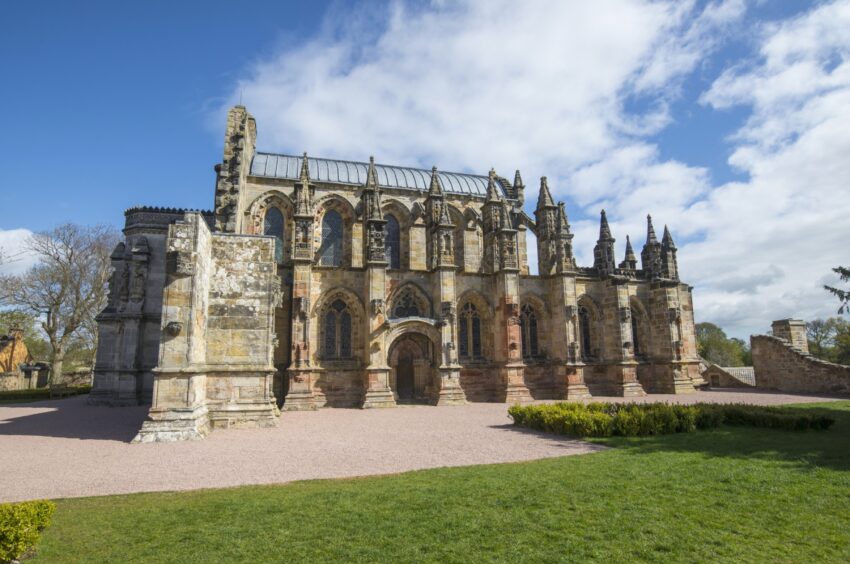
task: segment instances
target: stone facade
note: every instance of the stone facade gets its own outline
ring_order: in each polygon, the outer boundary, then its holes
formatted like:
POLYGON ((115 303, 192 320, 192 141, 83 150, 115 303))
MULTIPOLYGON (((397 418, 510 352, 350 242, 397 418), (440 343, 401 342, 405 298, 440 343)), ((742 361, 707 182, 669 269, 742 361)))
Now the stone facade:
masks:
POLYGON ((218 164, 214 212, 137 208, 126 211, 126 239, 113 254, 115 270, 109 304, 100 317, 100 339, 92 402, 116 405, 150 401, 152 411, 137 440, 168 440, 201 437, 213 427, 274 425, 276 409, 300 410, 324 407, 389 407, 409 401, 440 405, 479 401, 522 401, 547 398, 585 398, 592 394, 633 395, 692 392, 701 381, 696 350, 691 288, 678 280, 675 245, 667 228, 659 242, 650 219, 640 269, 629 240, 624 261, 615 263, 614 240, 603 211, 593 267, 577 266, 565 206, 553 201, 546 178, 542 178, 534 218, 524 212, 525 188, 518 170, 512 182, 492 171, 487 177, 388 166, 256 152, 256 123, 244 107, 236 106, 228 114, 223 162, 218 164), (529 229, 537 235, 539 276, 529 274, 525 234, 529 229))
POLYGON ((757 387, 787 392, 811 393, 850 394, 850 366, 839 365, 818 359, 810 355, 805 332, 805 323, 800 320, 788 319, 772 322, 773 335, 751 335, 751 349, 757 387))

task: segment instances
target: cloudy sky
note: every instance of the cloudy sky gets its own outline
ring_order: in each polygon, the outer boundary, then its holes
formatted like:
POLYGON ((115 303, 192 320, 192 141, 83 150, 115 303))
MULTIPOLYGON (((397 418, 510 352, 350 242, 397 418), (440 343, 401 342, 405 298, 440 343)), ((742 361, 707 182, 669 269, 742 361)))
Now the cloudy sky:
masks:
MULTIPOLYGON (((12 9, 20 25, 0 39, 0 62, 17 81, 0 92, 7 131, 0 139, 4 212, 0 218, 0 245, 13 252, 28 229, 44 229, 62 221, 120 224, 122 209, 137 203, 210 208, 214 163, 220 159, 224 112, 241 99, 258 120, 259 149, 363 160, 373 153, 379 162, 485 173, 491 166, 508 178, 519 168, 528 187, 528 210, 534 207, 539 177, 546 174, 557 198, 566 201, 580 264, 590 264, 600 209, 607 210, 620 255, 628 233, 638 252, 645 238, 645 216, 651 212, 659 230, 668 224, 678 245, 681 276, 694 287, 697 320, 715 322, 737 337, 765 331, 773 318, 833 316, 838 305, 821 287, 834 281, 830 268, 850 261, 850 2, 643 1, 567 2, 483 0, 479 2, 255 3, 246 12, 223 1, 194 7, 155 3, 116 14, 110 4, 85 3, 87 9, 41 10, 36 2, 12 9)), ((6 268, 24 268, 25 260, 6 268)))

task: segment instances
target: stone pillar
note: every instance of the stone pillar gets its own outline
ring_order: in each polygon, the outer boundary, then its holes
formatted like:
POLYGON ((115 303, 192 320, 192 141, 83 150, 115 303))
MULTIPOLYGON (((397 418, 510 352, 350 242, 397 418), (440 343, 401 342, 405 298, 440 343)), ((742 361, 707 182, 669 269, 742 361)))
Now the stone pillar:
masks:
POLYGON ((497 294, 499 298, 496 314, 497 326, 501 328, 501 334, 497 340, 497 357, 501 364, 500 371, 501 379, 505 386, 505 401, 509 403, 519 403, 532 401, 533 399, 525 382, 524 370, 525 366, 522 359, 520 317, 519 278, 517 271, 501 271, 497 276, 497 294))
POLYGON ((806 334, 806 325, 803 320, 795 319, 785 319, 772 321, 772 330, 773 336, 783 339, 789 342, 792 347, 805 354, 809 354, 808 340, 806 334))
POLYGON ((454 266, 444 264, 437 268, 433 274, 434 292, 438 299, 433 301, 440 304, 439 321, 442 348, 437 376, 433 387, 432 400, 432 405, 457 405, 466 403, 465 393, 460 385, 460 367, 458 360, 456 329, 456 316, 455 273, 454 266))
POLYGON ((556 296, 555 305, 551 313, 553 335, 550 350, 554 351, 553 367, 555 377, 564 384, 564 399, 584 399, 592 397, 585 383, 583 371, 584 365, 581 360, 578 332, 578 313, 576 283, 575 276, 564 274, 550 278, 551 295, 556 296))
POLYGON ((395 407, 396 403, 389 384, 390 374, 390 368, 387 364, 387 356, 388 352, 385 348, 392 343, 384 343, 384 326, 386 319, 386 306, 384 298, 386 294, 386 263, 373 262, 368 265, 365 294, 368 300, 365 322, 366 326, 365 337, 365 362, 367 366, 365 373, 363 408, 395 407))
POLYGON ((206 356, 207 311, 211 265, 211 235, 202 216, 197 213, 187 213, 184 221, 170 226, 167 244, 167 279, 163 297, 162 338, 158 367, 154 369, 155 376, 152 403, 148 417, 133 442, 165 442, 203 438, 208 434, 210 427, 206 397, 206 375, 204 371, 206 356))
POLYGON ((315 410, 316 406, 313 390, 313 381, 314 375, 311 363, 312 351, 310 345, 310 300, 312 271, 310 261, 294 260, 293 271, 291 341, 290 367, 286 370, 289 381, 288 392, 284 400, 283 409, 287 411, 315 410))
POLYGON ((610 290, 614 295, 615 300, 611 300, 616 312, 614 331, 615 340, 609 348, 608 354, 612 354, 615 364, 608 370, 612 370, 614 377, 614 394, 625 397, 642 396, 647 395, 637 378, 637 363, 634 358, 633 349, 634 339, 632 334, 631 313, 628 288, 627 284, 612 280, 610 290))

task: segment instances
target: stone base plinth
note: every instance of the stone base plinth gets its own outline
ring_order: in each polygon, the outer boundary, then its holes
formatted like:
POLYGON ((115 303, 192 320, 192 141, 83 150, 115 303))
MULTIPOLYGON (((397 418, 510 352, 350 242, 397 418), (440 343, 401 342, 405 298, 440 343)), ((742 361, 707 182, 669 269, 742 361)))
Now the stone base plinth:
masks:
POLYGON ((509 365, 505 366, 500 369, 502 380, 506 384, 505 393, 505 402, 513 404, 516 403, 526 403, 534 400, 525 382, 524 367, 521 363, 517 365, 509 365))
POLYGON ((584 381, 583 366, 568 365, 563 368, 563 377, 566 382, 564 393, 564 399, 573 400, 588 399, 593 397, 584 381))
POLYGON ((389 386, 389 368, 377 367, 373 367, 366 370, 364 389, 365 390, 361 407, 365 409, 378 408, 388 408, 397 406, 394 395, 389 386))
POLYGON ((432 394, 430 403, 435 406, 454 405, 462 405, 467 403, 466 396, 460 384, 460 366, 452 366, 450 367, 441 367, 432 394))
POLYGON ((312 371, 308 369, 291 369, 286 372, 289 378, 289 389, 284 401, 282 408, 285 411, 299 411, 316 410, 317 407, 312 389, 312 371))
POLYGON ((164 442, 172 442, 188 440, 197 440, 205 438, 210 431, 210 422, 206 404, 192 408, 177 408, 153 409, 149 412, 148 419, 143 424, 141 429, 132 442, 137 443, 164 442))
POLYGON ((279 411, 273 401, 267 402, 263 401, 254 403, 228 403, 216 405, 210 405, 208 409, 211 429, 236 428, 263 428, 276 427, 278 423, 277 415, 279 415, 279 411))

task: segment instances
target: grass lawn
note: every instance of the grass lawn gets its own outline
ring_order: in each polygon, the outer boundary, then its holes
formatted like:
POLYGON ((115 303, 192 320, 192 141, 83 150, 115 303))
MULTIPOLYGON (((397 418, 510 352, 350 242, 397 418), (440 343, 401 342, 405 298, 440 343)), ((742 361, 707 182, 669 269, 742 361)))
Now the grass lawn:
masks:
POLYGON ((732 427, 711 431, 651 438, 615 438, 596 441, 616 448, 605 452, 523 463, 431 470, 373 478, 303 482, 287 485, 60 500, 53 525, 45 531, 36 560, 69 562, 142 561, 168 562, 261 561, 562 561, 566 560, 647 561, 847 562, 850 558, 850 401, 802 407, 828 410, 838 421, 829 431, 800 433, 732 427))

